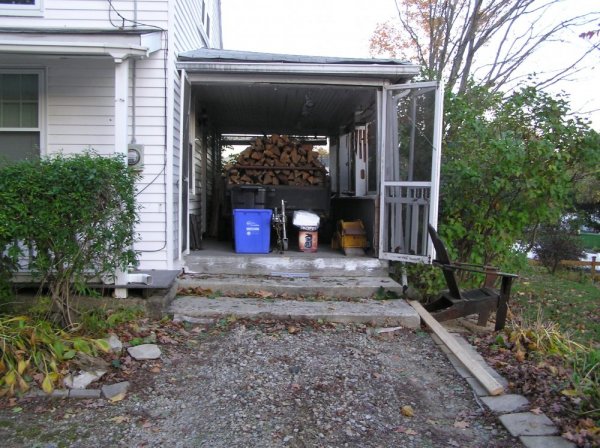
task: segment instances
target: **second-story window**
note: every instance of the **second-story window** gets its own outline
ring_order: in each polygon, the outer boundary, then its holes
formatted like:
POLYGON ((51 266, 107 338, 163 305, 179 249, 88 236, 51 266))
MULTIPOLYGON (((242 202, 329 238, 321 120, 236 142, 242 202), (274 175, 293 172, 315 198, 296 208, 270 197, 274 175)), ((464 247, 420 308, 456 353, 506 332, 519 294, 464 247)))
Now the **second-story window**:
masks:
POLYGON ((11 15, 20 16, 41 15, 43 3, 43 0, 0 0, 0 15, 11 15))

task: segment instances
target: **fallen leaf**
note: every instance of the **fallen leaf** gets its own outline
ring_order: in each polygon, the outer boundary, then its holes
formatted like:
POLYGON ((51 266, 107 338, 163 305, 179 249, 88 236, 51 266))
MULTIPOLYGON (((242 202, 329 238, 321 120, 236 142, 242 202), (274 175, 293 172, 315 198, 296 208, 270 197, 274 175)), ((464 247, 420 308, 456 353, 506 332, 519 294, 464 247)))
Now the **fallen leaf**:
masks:
POLYGON ((579 393, 577 390, 573 389, 565 389, 561 391, 561 394, 570 397, 574 397, 580 394, 579 393))
POLYGON ((153 373, 159 373, 161 372, 161 368, 157 366, 149 370, 153 373))
POLYGON ((272 297, 273 295, 273 293, 266 291, 260 290, 255 292, 257 296, 262 297, 260 298, 265 298, 272 297))
POLYGON ((401 408, 401 413, 406 417, 413 417, 414 415, 414 410, 410 405, 406 405, 401 408))
POLYGON ((534 408, 530 409, 530 413, 531 411, 532 413, 538 415, 540 415, 544 412, 538 407, 536 408, 534 408))
POLYGON ((118 424, 122 423, 127 422, 129 421, 129 417, 121 415, 122 416, 117 416, 110 419, 109 420, 113 422, 118 424))
POLYGON ((523 362, 525 359, 525 352, 519 350, 515 353, 515 357, 518 362, 523 362))
POLYGON ((404 433, 408 435, 417 435, 418 433, 412 429, 408 428, 410 429, 407 429, 404 433))
POLYGON ((112 403, 122 401, 125 397, 125 392, 123 392, 116 395, 109 399, 112 403))
POLYGON ((465 429, 469 427, 469 422, 465 421, 456 421, 453 426, 460 429, 465 429))
POLYGON ((287 327, 287 330, 289 334, 295 334, 299 332, 300 331, 299 328, 292 325, 291 325, 287 327))

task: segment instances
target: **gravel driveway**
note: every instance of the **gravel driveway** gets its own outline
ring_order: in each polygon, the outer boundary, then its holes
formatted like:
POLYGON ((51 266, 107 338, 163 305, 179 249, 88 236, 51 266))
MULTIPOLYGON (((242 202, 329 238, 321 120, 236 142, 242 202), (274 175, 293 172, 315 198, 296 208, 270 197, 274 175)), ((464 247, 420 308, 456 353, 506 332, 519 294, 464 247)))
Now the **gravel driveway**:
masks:
POLYGON ((147 361, 131 380, 132 386, 126 399, 115 404, 100 400, 57 400, 41 399, 19 400, 16 407, 0 409, 0 439, 4 447, 271 447, 519 447, 520 443, 509 435, 498 422, 479 405, 467 383, 458 375, 427 333, 404 330, 373 336, 369 328, 363 326, 265 323, 247 323, 236 324, 225 331, 208 334, 202 330, 191 331, 186 342, 164 346, 161 363, 147 361))

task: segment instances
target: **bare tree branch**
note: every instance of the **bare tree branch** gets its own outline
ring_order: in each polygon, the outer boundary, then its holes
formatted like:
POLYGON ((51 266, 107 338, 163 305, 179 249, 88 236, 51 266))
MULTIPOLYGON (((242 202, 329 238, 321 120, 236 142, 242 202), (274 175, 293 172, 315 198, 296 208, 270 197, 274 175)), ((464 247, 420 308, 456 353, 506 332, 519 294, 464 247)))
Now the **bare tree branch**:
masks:
MULTIPOLYGON (((501 89, 503 85, 523 76, 518 70, 548 43, 559 41, 569 32, 575 33, 578 28, 600 20, 600 10, 565 18, 555 12, 555 7, 575 0, 395 0, 399 26, 397 48, 414 50, 420 63, 437 79, 445 78, 449 89, 464 91, 473 76, 496 89, 501 89)), ((599 46, 591 44, 590 49, 539 82, 539 87, 547 87, 577 71, 581 63, 599 46)), ((378 49, 372 39, 372 48, 378 49)))

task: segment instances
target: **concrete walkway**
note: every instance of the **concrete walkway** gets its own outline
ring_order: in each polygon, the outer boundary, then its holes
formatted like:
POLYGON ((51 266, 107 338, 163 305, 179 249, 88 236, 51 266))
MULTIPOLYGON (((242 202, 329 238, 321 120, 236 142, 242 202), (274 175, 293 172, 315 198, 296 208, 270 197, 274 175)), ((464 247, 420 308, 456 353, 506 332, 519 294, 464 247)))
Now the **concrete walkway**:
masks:
POLYGON ((399 325, 408 328, 418 328, 420 324, 420 319, 416 311, 403 300, 365 300, 358 302, 334 301, 307 301, 271 299, 238 298, 224 297, 214 298, 191 296, 183 296, 173 301, 170 308, 170 312, 177 319, 186 320, 186 318, 219 318, 233 315, 242 318, 260 318, 302 320, 320 320, 341 323, 368 323, 379 326, 392 325, 399 325))

